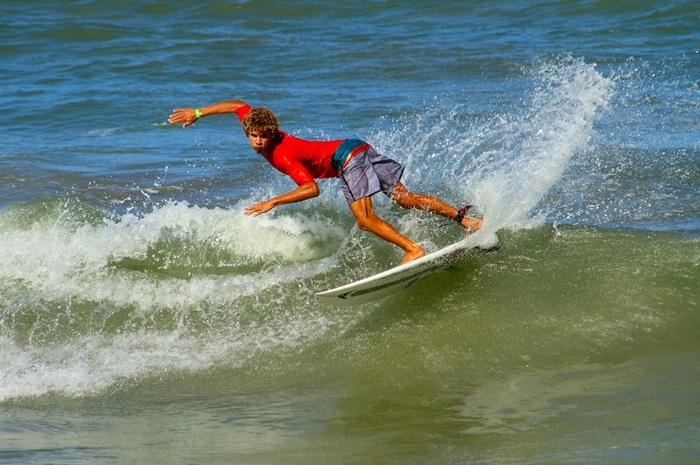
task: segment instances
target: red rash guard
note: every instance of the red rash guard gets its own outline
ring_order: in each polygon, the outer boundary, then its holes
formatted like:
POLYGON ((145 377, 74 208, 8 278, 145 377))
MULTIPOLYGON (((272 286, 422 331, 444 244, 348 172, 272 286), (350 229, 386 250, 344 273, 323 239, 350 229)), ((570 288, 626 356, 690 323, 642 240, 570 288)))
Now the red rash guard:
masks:
MULTIPOLYGON (((331 156, 344 140, 324 141, 312 141, 301 139, 278 130, 278 139, 274 140, 270 156, 264 157, 272 166, 281 172, 290 176, 297 185, 312 183, 317 179, 338 177, 338 173, 330 164, 331 156)), ((252 108, 248 105, 243 105, 235 111, 241 122, 252 108)))

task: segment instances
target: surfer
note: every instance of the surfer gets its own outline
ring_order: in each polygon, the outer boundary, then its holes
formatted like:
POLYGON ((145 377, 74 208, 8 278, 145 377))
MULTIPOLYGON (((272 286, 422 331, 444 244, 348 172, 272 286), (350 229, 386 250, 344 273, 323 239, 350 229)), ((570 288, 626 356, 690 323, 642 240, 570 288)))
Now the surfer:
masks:
POLYGON ((252 108, 243 101, 233 100, 199 108, 185 108, 175 109, 167 121, 172 124, 183 123, 183 129, 205 116, 233 113, 237 115, 253 150, 264 157, 274 168, 291 177, 298 187, 289 192, 245 208, 244 214, 257 216, 279 205, 299 202, 318 196, 319 190, 316 179, 339 177, 342 190, 360 229, 372 233, 404 250, 403 264, 424 256, 425 252, 420 246, 398 232, 395 228, 375 214, 370 197, 379 192, 383 192, 403 208, 428 211, 456 221, 468 235, 482 227, 482 220, 466 215, 467 207, 457 209, 432 196, 410 192, 400 181, 404 168, 402 164, 377 152, 367 143, 358 139, 323 141, 304 140, 280 130, 278 120, 272 112, 265 108, 252 108))

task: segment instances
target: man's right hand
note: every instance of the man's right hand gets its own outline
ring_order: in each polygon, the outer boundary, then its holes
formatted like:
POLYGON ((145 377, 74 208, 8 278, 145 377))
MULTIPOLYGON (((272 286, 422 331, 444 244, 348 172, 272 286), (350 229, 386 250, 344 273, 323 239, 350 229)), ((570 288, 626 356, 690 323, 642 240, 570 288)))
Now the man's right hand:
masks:
POLYGON ((183 129, 190 125, 197 121, 195 109, 191 108, 183 108, 179 109, 175 109, 167 121, 171 124, 183 123, 183 129))

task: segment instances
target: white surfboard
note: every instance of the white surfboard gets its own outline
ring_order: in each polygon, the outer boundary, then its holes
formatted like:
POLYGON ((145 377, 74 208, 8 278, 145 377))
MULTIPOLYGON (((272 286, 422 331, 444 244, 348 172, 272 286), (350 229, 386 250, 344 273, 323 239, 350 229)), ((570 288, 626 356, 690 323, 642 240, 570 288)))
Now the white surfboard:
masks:
POLYGON ((488 248, 497 247, 498 239, 494 232, 488 233, 482 229, 460 241, 418 259, 374 275, 336 288, 316 293, 317 298, 324 303, 338 306, 359 304, 382 298, 406 289, 435 271, 458 259, 465 251, 478 246, 488 248))

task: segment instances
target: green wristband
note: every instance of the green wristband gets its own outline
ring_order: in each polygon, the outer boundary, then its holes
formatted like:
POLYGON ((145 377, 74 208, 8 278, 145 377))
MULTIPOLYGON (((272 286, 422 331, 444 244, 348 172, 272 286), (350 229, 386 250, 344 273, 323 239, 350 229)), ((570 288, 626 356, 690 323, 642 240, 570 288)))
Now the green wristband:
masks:
POLYGON ((196 119, 200 119, 202 116, 199 108, 197 108, 196 107, 195 112, 196 119))

